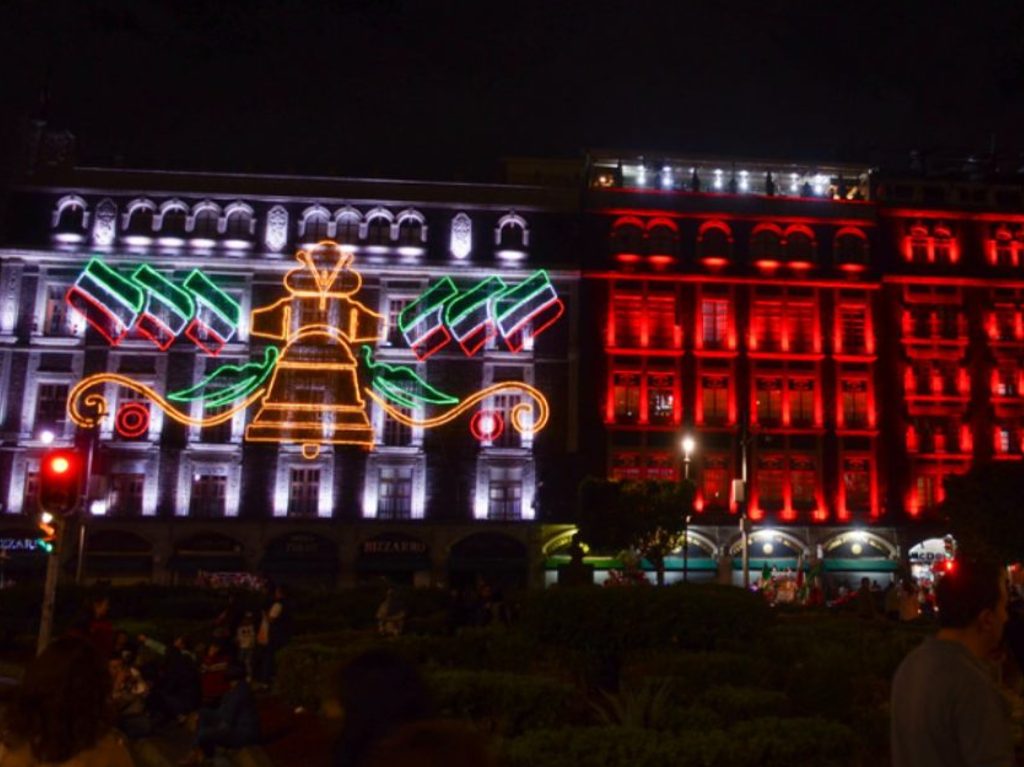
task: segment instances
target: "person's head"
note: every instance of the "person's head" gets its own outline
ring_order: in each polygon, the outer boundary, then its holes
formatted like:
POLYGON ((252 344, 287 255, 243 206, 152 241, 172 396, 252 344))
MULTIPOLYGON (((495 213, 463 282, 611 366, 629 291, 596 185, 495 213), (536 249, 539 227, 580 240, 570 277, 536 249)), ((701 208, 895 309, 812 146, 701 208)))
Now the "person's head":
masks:
POLYGON ((862 589, 866 589, 870 587, 870 579, 867 577, 862 577, 860 581, 860 586, 862 589))
POLYGON ((1002 639, 1003 629, 1007 620, 1007 606, 1008 600, 1005 573, 996 563, 977 560, 959 561, 953 571, 943 576, 934 587, 940 627, 952 629, 969 629, 982 639, 987 647, 994 649, 1002 639))
POLYGON ((94 746, 107 732, 112 722, 111 695, 111 677, 106 664, 91 643, 80 638, 64 637, 53 642, 27 668, 23 679, 4 715, 2 730, 4 742, 16 748, 26 744, 37 762, 61 763, 94 746))
POLYGON ((388 735, 402 725, 428 718, 432 714, 433 708, 425 683, 414 666, 388 650, 371 650, 356 657, 337 672, 330 695, 341 710, 344 721, 339 746, 354 757, 363 755, 367 748, 388 735))
POLYGON ((104 618, 109 613, 109 598, 105 595, 97 595, 92 600, 91 606, 93 618, 98 619, 104 618))
POLYGON ((495 761, 483 736, 463 723, 450 721, 425 721, 404 726, 373 748, 366 762, 367 767, 493 767, 495 761))

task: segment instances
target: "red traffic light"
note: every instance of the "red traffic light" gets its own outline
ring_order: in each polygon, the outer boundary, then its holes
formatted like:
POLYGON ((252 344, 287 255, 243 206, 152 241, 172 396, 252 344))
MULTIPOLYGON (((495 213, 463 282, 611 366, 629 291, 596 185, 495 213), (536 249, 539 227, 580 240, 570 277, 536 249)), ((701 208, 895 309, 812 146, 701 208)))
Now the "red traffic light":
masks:
POLYGON ((58 449, 46 452, 41 462, 39 496, 39 505, 42 510, 54 514, 69 514, 75 511, 79 503, 82 489, 82 462, 73 450, 58 449))

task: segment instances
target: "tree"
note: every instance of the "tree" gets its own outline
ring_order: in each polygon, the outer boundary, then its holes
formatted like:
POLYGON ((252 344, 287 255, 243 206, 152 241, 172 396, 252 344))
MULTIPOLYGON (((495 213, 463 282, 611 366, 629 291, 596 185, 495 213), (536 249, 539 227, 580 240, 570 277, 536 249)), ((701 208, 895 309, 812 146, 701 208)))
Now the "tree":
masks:
POLYGON ((577 524, 581 539, 593 549, 611 551, 633 550, 655 567, 658 585, 664 584, 664 558, 678 546, 685 527, 685 516, 692 513, 693 483, 661 482, 657 481, 625 482, 587 478, 580 486, 577 524))
POLYGON ((965 475, 948 478, 946 482, 946 497, 940 510, 957 542, 959 550, 969 555, 988 557, 1004 562, 1024 561, 1024 527, 1021 523, 1021 513, 1024 508, 1024 469, 1016 462, 991 462, 976 466, 965 475))

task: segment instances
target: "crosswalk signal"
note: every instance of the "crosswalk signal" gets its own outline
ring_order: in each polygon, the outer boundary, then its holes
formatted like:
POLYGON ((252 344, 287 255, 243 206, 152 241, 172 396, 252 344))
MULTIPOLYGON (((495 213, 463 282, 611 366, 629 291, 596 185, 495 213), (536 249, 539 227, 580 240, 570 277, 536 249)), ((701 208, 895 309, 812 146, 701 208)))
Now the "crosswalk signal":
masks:
POLYGON ((80 500, 82 488, 82 461, 74 450, 53 450, 47 452, 43 457, 40 474, 39 500, 42 511, 57 515, 68 515, 75 511, 80 500))
POLYGON ((54 516, 48 512, 42 512, 37 522, 37 526, 42 536, 35 541, 39 547, 48 553, 53 553, 57 536, 57 531, 54 516))

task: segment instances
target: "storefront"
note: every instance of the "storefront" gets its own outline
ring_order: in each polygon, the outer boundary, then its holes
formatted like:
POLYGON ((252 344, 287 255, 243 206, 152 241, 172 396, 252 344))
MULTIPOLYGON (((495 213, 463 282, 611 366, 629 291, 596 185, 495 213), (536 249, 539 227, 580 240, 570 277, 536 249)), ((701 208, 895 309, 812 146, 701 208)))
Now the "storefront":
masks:
POLYGON ((382 533, 363 541, 359 546, 356 567, 357 580, 360 584, 382 579, 398 585, 421 587, 429 587, 431 583, 431 573, 432 567, 429 548, 425 542, 413 536, 402 533, 382 533))
POLYGON ((117 530, 99 530, 87 533, 82 575, 91 580, 99 579, 113 581, 149 581, 153 574, 153 549, 150 543, 139 536, 129 532, 117 530))
POLYGON ((473 587, 480 579, 494 587, 511 588, 525 588, 528 584, 528 558, 526 545, 509 536, 498 533, 479 533, 468 536, 452 546, 449 554, 448 563, 449 584, 454 588, 473 587))
POLYGON ((934 582, 937 574, 951 562, 955 555, 955 541, 951 535, 940 538, 931 538, 924 540, 909 549, 908 555, 911 571, 911 576, 916 579, 919 585, 923 587, 930 587, 934 582))
POLYGON ((259 572, 275 582, 297 582, 332 586, 336 581, 339 567, 338 556, 338 546, 334 541, 317 534, 306 532, 294 532, 275 537, 267 545, 259 568, 259 572))
POLYGON ((47 554, 37 541, 38 532, 31 528, 6 528, 0 531, 0 588, 13 585, 20 582, 39 579, 46 570, 47 554))
POLYGON ((169 563, 169 568, 173 573, 176 581, 193 581, 200 571, 208 573, 235 573, 249 571, 244 558, 242 544, 234 539, 219 533, 208 532, 189 537, 176 545, 174 555, 169 563))

